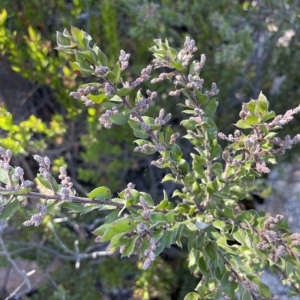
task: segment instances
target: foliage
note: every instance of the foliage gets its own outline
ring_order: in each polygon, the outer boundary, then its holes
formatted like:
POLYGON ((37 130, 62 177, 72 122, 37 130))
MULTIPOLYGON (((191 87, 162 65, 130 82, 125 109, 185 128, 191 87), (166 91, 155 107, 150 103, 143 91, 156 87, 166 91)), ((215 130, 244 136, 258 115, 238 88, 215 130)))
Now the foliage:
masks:
POLYGON ((242 299, 276 299, 267 286, 261 282, 259 276, 266 267, 281 274, 291 285, 291 295, 299 295, 299 234, 289 233, 287 224, 281 215, 270 217, 252 210, 242 211, 236 204, 246 196, 248 185, 263 174, 269 172, 268 164, 276 163, 275 155, 282 154, 300 141, 299 133, 293 138, 286 136, 283 140, 278 137, 278 130, 291 121, 300 110, 300 106, 278 116, 270 110, 267 98, 261 93, 258 98, 242 105, 234 134, 226 135, 218 130, 213 118, 218 105, 216 98, 219 90, 214 82, 208 92, 203 89, 204 80, 199 76, 207 58, 203 53, 198 61, 190 61, 197 50, 194 40, 187 37, 182 50, 178 51, 169 46, 168 40, 156 39, 150 50, 154 56, 152 63, 142 70, 140 76, 130 83, 122 79, 122 73, 128 66, 129 55, 121 49, 119 60, 112 65, 97 45, 90 46, 91 35, 73 26, 70 31, 57 32, 57 49, 68 57, 72 70, 81 77, 92 77, 96 79, 82 85, 70 95, 89 106, 100 104, 108 109, 98 119, 105 128, 128 123, 136 138, 134 151, 149 155, 157 153, 159 157, 151 162, 152 167, 168 170, 162 182, 175 182, 178 188, 174 189, 171 200, 165 191, 161 201, 154 201, 150 194, 136 190, 131 182, 115 198, 108 187, 101 186, 87 194, 87 198, 77 197, 71 179, 64 168, 60 168, 59 183, 51 176, 49 158, 33 155, 39 166, 38 181, 49 193, 37 193, 32 190, 32 183, 24 180, 23 168, 10 166, 11 150, 0 149, 2 158, 0 180, 7 186, 0 189, 3 199, 1 219, 8 218, 14 214, 25 197, 42 199, 36 206, 37 212, 23 224, 37 226, 44 222, 47 212, 61 205, 72 212, 87 214, 94 210, 111 210, 104 223, 93 231, 97 242, 108 243, 108 252, 113 253, 118 249, 123 257, 137 256, 142 262, 142 268, 146 270, 164 250, 174 244, 181 248, 186 247, 188 251, 188 264, 192 273, 200 279, 194 291, 187 294, 184 299, 217 299, 221 297, 233 299, 238 291, 242 299), (180 134, 167 125, 172 115, 161 108, 156 118, 145 115, 158 92, 137 89, 143 82, 148 80, 153 67, 165 70, 158 77, 150 79, 152 84, 166 80, 171 81, 176 88, 168 94, 177 99, 184 115, 181 124, 187 132, 184 136, 193 146, 190 164, 180 147, 180 134), (218 136, 229 144, 223 150, 218 141, 218 136), (185 98, 185 103, 180 103, 181 95, 185 98))
MULTIPOLYGON (((69 95, 74 86, 87 83, 89 79, 75 77, 68 63, 64 64, 64 58, 52 50, 55 44, 55 31, 73 24, 90 33, 108 58, 111 67, 117 59, 120 47, 131 53, 131 63, 122 75, 122 79, 132 81, 152 58, 148 48, 152 46, 153 38, 167 38, 175 47, 179 47, 187 34, 196 38, 196 45, 207 57, 209 64, 201 73, 207 82, 216 81, 220 89, 219 98, 221 102, 213 119, 219 130, 228 135, 232 127, 227 125, 235 123, 241 103, 247 102, 249 98, 257 99, 259 92, 263 90, 274 110, 281 115, 291 107, 297 106, 299 101, 299 54, 299 7, 297 0, 274 1, 192 1, 173 0, 153 1, 138 0, 98 1, 88 0, 60 1, 27 1, 3 0, 0 4, 1 17, 0 36, 1 68, 4 62, 9 62, 10 67, 33 83, 33 87, 24 93, 24 83, 17 77, 0 78, 0 94, 4 88, 9 89, 9 97, 0 96, 13 120, 5 129, 8 114, 2 105, 1 124, 1 146, 13 150, 14 157, 11 164, 21 166, 25 169, 27 178, 33 180, 37 168, 32 159, 32 154, 46 155, 51 159, 53 176, 57 176, 60 166, 67 166, 77 191, 81 195, 99 186, 109 185, 114 196, 130 181, 136 183, 136 189, 149 192, 157 205, 163 188, 171 196, 177 185, 170 181, 159 183, 168 170, 149 167, 151 161, 158 158, 158 154, 148 156, 132 152, 134 146, 130 126, 125 124, 116 130, 104 130, 98 119, 105 105, 97 105, 86 109, 79 101, 73 101, 69 95), (31 115, 43 123, 47 131, 39 132, 34 128, 31 115), (30 126, 17 129, 22 121, 28 122, 30 126), (29 113, 25 107, 30 102, 33 107, 29 113), (11 107, 18 109, 20 115, 15 115, 11 107), (33 91, 36 100, 27 97, 33 91), (51 127, 52 120, 59 128, 51 127), (43 115, 40 108, 45 106, 43 115), (17 151, 23 155, 16 157, 17 151), (50 88, 52 96, 48 97, 50 88)), ((90 223, 100 224, 106 211, 95 211, 76 217, 57 205, 46 217, 55 219, 57 231, 69 249, 73 249, 74 240, 79 239, 82 248, 90 249, 90 235, 81 233, 95 228, 90 223)), ((20 246, 25 251, 33 241, 42 241, 35 246, 49 242, 48 247, 58 247, 44 221, 33 233, 31 229, 20 227, 21 223, 30 217, 27 209, 33 208, 35 203, 23 201, 15 217, 10 219, 9 226, 5 231, 5 244, 17 240, 24 243, 9 249, 14 253, 20 253, 20 246)), ((155 88, 159 95, 157 101, 173 116, 169 123, 173 131, 185 134, 178 122, 181 118, 180 108, 174 104, 174 99, 168 94, 172 89, 170 80, 156 83, 155 88)), ((173 267, 173 272, 178 276, 177 285, 170 286, 170 294, 177 290, 173 298, 183 299, 182 292, 189 289, 192 279, 183 280, 173 267)), ((194 147, 185 140, 179 140, 183 155, 190 165, 192 159, 189 155, 194 147)), ((291 122, 283 128, 283 136, 288 133, 295 135, 298 131, 297 122, 291 122)), ((102 257, 84 268, 103 267, 102 257)), ((159 114, 160 105, 152 105, 149 109, 149 115, 159 114)), ((257 194, 257 182, 248 184, 247 189, 257 194)), ((287 159, 291 153, 298 155, 298 145, 294 149, 278 159, 287 159)), ((177 264, 185 265, 185 256, 183 251, 181 256, 176 258, 177 264)), ((58 289, 51 281, 49 291, 41 295, 51 295, 51 289, 58 289)), ((69 293, 74 297, 75 291, 64 281, 69 293)), ((150 83, 145 81, 142 88, 152 88, 150 83)), ((39 256, 30 256, 31 260, 39 261, 39 256)), ((45 252, 52 260, 56 254, 45 252)), ((122 271, 115 270, 118 277, 122 277, 122 271)), ((79 273, 74 271, 74 283, 79 273)), ((60 275, 61 271, 55 273, 54 280, 60 275)), ((107 276, 109 272, 104 272, 101 281, 107 276)), ((228 143, 220 141, 222 148, 228 143)), ((153 71, 151 76, 157 76, 157 71, 153 71)), ((151 280, 144 287, 152 285, 151 280)), ((131 276, 140 277, 132 272, 131 276)), ((98 280, 94 275, 93 282, 98 280)))

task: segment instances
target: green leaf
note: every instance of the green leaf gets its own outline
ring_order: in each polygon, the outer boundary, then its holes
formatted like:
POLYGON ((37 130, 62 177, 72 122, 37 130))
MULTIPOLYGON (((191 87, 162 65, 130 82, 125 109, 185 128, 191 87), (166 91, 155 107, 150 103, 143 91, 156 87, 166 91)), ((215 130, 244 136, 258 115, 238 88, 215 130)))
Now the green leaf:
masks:
POLYGON ((189 120, 184 120, 180 122, 182 123, 179 123, 187 129, 190 130, 194 130, 198 124, 196 121, 188 119, 189 120))
MULTIPOLYGON (((134 130, 133 133, 135 137, 139 138, 143 139, 142 138, 146 139, 148 137, 148 133, 146 131, 142 130, 134 130)), ((128 121, 130 121, 129 119, 128 121)))
MULTIPOLYGON (((106 225, 110 225, 107 227, 107 229, 101 238, 101 242, 110 241, 114 235, 118 234, 119 233, 124 232, 124 233, 133 231, 135 228, 136 227, 133 221, 132 221, 127 218, 123 218, 117 220, 112 223, 108 224, 104 224, 106 225)), ((98 230, 96 229, 94 233, 98 230)))
POLYGON ((97 62, 98 66, 108 66, 108 60, 105 54, 101 51, 99 47, 95 44, 93 47, 93 49, 95 53, 97 58, 97 62))
POLYGON ((166 174, 164 178, 163 177, 162 182, 171 181, 178 184, 182 184, 180 180, 175 179, 172 174, 166 174))
POLYGON ((165 221, 165 215, 163 213, 159 212, 154 212, 156 213, 151 213, 150 218, 150 224, 152 225, 158 222, 159 221, 165 221))
POLYGON ((223 170, 222 164, 218 162, 215 162, 212 166, 212 170, 215 175, 219 178, 223 177, 222 176, 223 170))
POLYGON ((171 61, 170 64, 172 67, 181 72, 186 70, 186 68, 180 63, 176 61, 171 61))
MULTIPOLYGON (((210 118, 206 118, 204 117, 205 122, 208 124, 207 135, 208 139, 211 141, 217 138, 217 134, 218 132, 217 127, 213 120, 210 118)), ((215 143, 217 144, 216 140, 215 143)))
POLYGON ((204 162, 204 160, 198 155, 192 154, 190 155, 194 158, 193 159, 192 167, 194 171, 197 178, 203 180, 201 181, 206 182, 206 174, 203 166, 204 162))
POLYGON ((167 206, 168 208, 168 200, 167 199, 163 199, 156 207, 156 209, 161 210, 166 208, 167 206))
POLYGON ((106 73, 105 78, 106 78, 112 82, 116 82, 116 78, 115 74, 111 71, 110 71, 106 73))
POLYGON ((58 46, 60 47, 64 47, 69 48, 70 46, 70 42, 69 38, 65 37, 62 33, 57 31, 56 34, 56 41, 58 46))
POLYGON ((103 93, 104 94, 95 95, 89 94, 87 97, 92 101, 99 104, 104 102, 108 101, 108 100, 105 94, 103 93))
POLYGON ((121 97, 127 96, 131 93, 133 89, 131 88, 123 88, 119 89, 116 93, 116 95, 120 96, 121 97))
MULTIPOLYGON (((147 194, 149 193, 142 192, 138 192, 137 195, 138 201, 140 198, 140 196, 143 196, 148 207, 152 207, 154 204, 154 202, 151 196, 152 195, 147 194)), ((132 190, 133 192, 136 190, 132 190)))
POLYGON ((88 50, 90 51, 76 51, 76 59, 79 64, 81 64, 78 59, 79 54, 80 56, 80 61, 83 61, 85 64, 86 68, 92 68, 90 67, 96 65, 96 56, 93 50, 88 50))
POLYGON ((252 126, 248 124, 245 120, 240 120, 234 125, 237 127, 241 129, 245 129, 252 128, 252 126))
POLYGON ((274 111, 272 111, 267 113, 262 117, 261 121, 264 122, 265 122, 270 119, 273 119, 276 115, 274 111))
POLYGON ((182 173, 187 174, 189 171, 189 166, 187 162, 183 159, 180 159, 180 160, 177 165, 178 168, 182 173))
POLYGON ((204 112, 205 116, 210 117, 211 117, 215 114, 218 104, 216 100, 217 99, 211 99, 209 103, 206 106, 204 110, 204 112))
MULTIPOLYGON (((0 182, 7 184, 9 183, 7 172, 8 171, 6 171, 2 168, 0 168, 0 182)), ((14 168, 10 167, 9 169, 9 173, 11 176, 11 177, 13 176, 15 172, 14 168)), ((18 180, 13 178, 12 179, 14 184, 17 184, 18 182, 18 180)))
MULTIPOLYGON (((47 188, 48 189, 52 190, 52 188, 49 181, 46 179, 40 174, 39 175, 38 173, 37 178, 40 184, 47 188)), ((54 188, 55 192, 58 192, 59 188, 59 186, 56 181, 51 175, 50 178, 52 185, 54 188)))
POLYGON ((87 69, 83 67, 80 67, 82 66, 78 64, 80 63, 74 62, 70 62, 70 65, 73 71, 78 75, 83 77, 87 77, 91 76, 91 75, 93 72, 91 68, 87 68, 87 69))
POLYGON ((104 224, 100 226, 93 231, 93 234, 98 236, 102 236, 105 232, 106 231, 110 228, 111 224, 104 224))
POLYGON ((165 247, 168 248, 174 243, 174 239, 175 233, 173 230, 169 230, 169 229, 163 232, 165 233, 163 235, 165 239, 165 247))
MULTIPOLYGON (((6 219, 13 215, 18 209, 20 205, 19 201, 16 199, 13 200, 13 201, 8 204, 9 205, 4 206, 4 211, 1 213, 0 211, 0 218, 1 220, 6 219)), ((1 209, 3 208, 2 206, 1 209)))
POLYGON ((109 188, 103 186, 95 189, 88 194, 87 193, 88 198, 94 198, 98 200, 104 200, 111 199, 111 192, 109 188))
POLYGON ((139 145, 138 146, 142 147, 146 145, 150 146, 142 153, 144 153, 149 154, 147 155, 153 154, 157 152, 154 148, 154 145, 150 142, 146 140, 140 139, 136 140, 133 142, 139 145))
POLYGON ((222 231, 225 229, 226 223, 222 220, 217 220, 212 223, 214 227, 222 231))
POLYGON ((172 60, 175 60, 177 56, 177 51, 173 48, 169 47, 169 53, 171 57, 172 60))
POLYGON ((137 130, 141 130, 140 122, 133 120, 130 119, 128 122, 131 128, 136 131, 137 130))
POLYGON ((124 101, 118 96, 120 95, 115 95, 111 98, 110 99, 109 101, 112 102, 122 103, 124 101))
POLYGON ((80 50, 88 50, 88 45, 89 43, 92 39, 90 35, 83 31, 73 26, 71 26, 71 34, 74 39, 74 40, 78 45, 80 50))
POLYGON ((159 242, 155 250, 154 251, 154 252, 156 256, 160 254, 166 247, 166 244, 167 240, 165 235, 163 234, 161 238, 160 237, 159 242))
POLYGON ((174 216, 175 218, 174 212, 170 212, 166 214, 165 217, 165 218, 167 222, 172 224, 173 222, 174 224, 174 216))
POLYGON ((73 212, 84 212, 85 207, 82 204, 78 203, 69 202, 65 202, 62 206, 73 212))
POLYGON ((112 71, 113 72, 115 76, 114 83, 118 83, 120 79, 120 64, 121 63, 117 62, 112 71))
POLYGON ((229 299, 235 299, 236 294, 236 290, 238 285, 236 282, 228 280, 229 274, 226 274, 223 278, 221 282, 221 286, 222 290, 226 295, 229 299))
POLYGON ((178 162, 179 162, 182 156, 182 152, 180 147, 176 144, 173 144, 171 148, 171 152, 172 158, 173 159, 178 162))
POLYGON ((110 116, 110 118, 109 118, 113 123, 118 125, 122 125, 126 123, 127 123, 127 122, 129 118, 129 114, 125 112, 121 112, 123 113, 120 113, 110 116))
POLYGON ((161 125, 156 125, 154 119, 150 117, 146 116, 142 116, 143 121, 147 124, 150 125, 150 129, 153 130, 157 130, 161 128, 161 125))
POLYGON ((106 216, 105 223, 107 224, 111 223, 118 219, 118 212, 119 214, 118 210, 115 210, 111 212, 106 216))
POLYGON ((185 297, 184 300, 199 300, 200 298, 198 293, 194 292, 192 292, 188 293, 185 297))
POLYGON ((260 129, 264 134, 268 134, 269 131, 266 125, 262 124, 258 124, 258 126, 260 129))
POLYGON ((130 242, 124 247, 122 254, 122 257, 126 256, 129 257, 135 252, 136 248, 136 244, 138 240, 140 237, 140 235, 136 235, 132 238, 131 236, 130 242))
POLYGON ((210 150, 210 156, 211 160, 215 160, 220 157, 222 150, 222 149, 218 143, 216 138, 212 140, 211 139, 210 150))
POLYGON ((247 117, 246 120, 245 120, 248 125, 256 125, 260 122, 259 121, 258 117, 254 115, 251 115, 247 117))
POLYGON ((206 189, 209 194, 212 194, 216 192, 218 188, 218 183, 215 179, 214 181, 208 182, 206 186, 206 189))
POLYGON ((209 97, 208 96, 201 93, 197 90, 194 92, 196 93, 196 97, 200 105, 204 106, 208 103, 209 99, 209 97))
POLYGON ((118 233, 120 234, 116 234, 111 240, 108 248, 112 250, 114 252, 116 249, 117 248, 121 246, 128 245, 130 242, 130 240, 126 239, 126 233, 118 233))

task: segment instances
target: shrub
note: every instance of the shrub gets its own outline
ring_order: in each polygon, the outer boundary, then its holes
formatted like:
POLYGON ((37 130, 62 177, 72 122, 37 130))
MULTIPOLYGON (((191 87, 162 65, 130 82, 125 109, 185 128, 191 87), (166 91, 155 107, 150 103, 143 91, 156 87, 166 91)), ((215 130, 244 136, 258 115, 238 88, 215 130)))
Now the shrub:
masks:
POLYGON ((199 61, 192 59, 197 49, 193 40, 187 37, 182 50, 177 51, 169 46, 168 41, 155 40, 155 45, 149 49, 154 55, 153 63, 142 70, 140 77, 129 83, 120 77, 129 64, 129 54, 121 50, 118 62, 112 66, 108 66, 108 59, 97 45, 90 47, 91 35, 73 26, 70 31, 57 32, 57 49, 69 59, 73 72, 82 77, 94 77, 95 81, 86 83, 69 95, 89 106, 101 104, 107 111, 98 118, 104 128, 128 123, 137 139, 134 151, 150 155, 155 154, 151 164, 153 168, 167 169, 162 182, 174 182, 178 188, 173 191, 172 200, 165 191, 160 201, 155 200, 147 193, 134 190, 134 183, 128 183, 127 188, 113 197, 109 188, 102 186, 91 191, 86 198, 78 197, 65 168, 60 168, 59 183, 51 175, 49 158, 33 155, 39 166, 38 182, 49 192, 34 192, 31 182, 24 180, 23 168, 10 166, 11 151, 1 148, 0 181, 6 185, 0 191, 3 196, 0 218, 11 218, 26 197, 40 199, 40 203, 36 205, 37 213, 23 224, 27 226, 41 224, 48 212, 61 205, 79 213, 88 213, 94 210, 109 210, 105 223, 93 231, 97 242, 108 243, 108 252, 113 253, 119 250, 122 257, 137 255, 143 264, 143 269, 147 269, 164 249, 174 244, 180 247, 187 247, 189 267, 192 273, 200 279, 194 291, 187 294, 184 299, 234 299, 238 291, 242 299, 278 299, 258 277, 266 267, 281 274, 283 279, 290 283, 291 295, 300 294, 299 250, 300 234, 289 233, 287 223, 280 214, 274 217, 253 210, 243 211, 237 202, 245 197, 250 186, 254 184, 255 179, 270 171, 268 165, 276 163, 275 155, 280 155, 300 141, 299 133, 293 138, 286 136, 283 140, 277 136, 280 128, 292 120, 294 115, 300 111, 300 105, 280 116, 269 110, 268 99, 260 92, 258 99, 243 103, 234 133, 227 136, 218 131, 213 118, 218 106, 216 98, 218 91, 216 83, 212 83, 210 90, 204 91, 204 80, 199 76, 207 58, 202 53, 199 61), (162 68, 163 72, 156 78, 151 78, 151 83, 167 80, 174 83, 175 89, 169 93, 182 109, 183 117, 181 124, 185 131, 184 138, 195 147, 190 159, 182 155, 180 134, 167 125, 172 116, 162 106, 157 117, 146 116, 146 112, 158 96, 157 92, 138 89, 144 81, 149 80, 153 68, 162 68), (217 138, 224 140, 228 145, 222 149, 217 138))

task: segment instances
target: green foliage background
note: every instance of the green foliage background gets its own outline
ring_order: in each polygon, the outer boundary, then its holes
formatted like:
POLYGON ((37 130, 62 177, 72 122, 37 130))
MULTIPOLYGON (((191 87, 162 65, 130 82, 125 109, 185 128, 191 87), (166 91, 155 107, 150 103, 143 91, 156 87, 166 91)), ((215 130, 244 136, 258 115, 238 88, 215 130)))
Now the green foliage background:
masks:
MULTIPOLYGON (((202 75, 206 80, 206 86, 209 91, 211 82, 216 82, 220 90, 218 100, 220 104, 215 120, 221 131, 229 132, 228 124, 234 123, 241 103, 257 97, 262 89, 269 100, 272 108, 279 114, 298 105, 300 96, 298 66, 300 65, 299 46, 300 41, 299 30, 300 25, 298 1, 252 1, 168 0, 154 1, 132 0, 115 0, 31 1, 2 0, 0 4, 0 61, 2 70, 11 70, 2 74, 10 84, 0 83, 0 94, 2 101, 0 112, 1 146, 11 149, 18 157, 15 162, 29 171, 27 175, 33 177, 36 167, 32 160, 32 154, 39 153, 48 156, 53 163, 53 173, 57 174, 59 166, 68 165, 68 172, 77 183, 76 189, 83 194, 100 185, 108 185, 114 193, 122 190, 130 180, 140 189, 150 191, 154 199, 163 188, 158 183, 163 174, 154 174, 149 167, 150 160, 133 152, 133 137, 129 128, 123 125, 116 130, 104 130, 98 120, 102 107, 87 108, 68 95, 85 81, 77 79, 62 56, 54 50, 56 32, 72 24, 90 33, 111 62, 116 62, 120 48, 131 54, 130 65, 126 73, 127 81, 133 81, 153 58, 148 50, 155 38, 167 38, 176 47, 181 47, 186 34, 195 40, 200 53, 206 53, 207 63, 202 75), (28 106, 31 101, 35 106, 28 106)), ((58 283, 54 292, 51 283, 44 284, 33 298, 48 295, 46 299, 62 299, 63 294, 68 299, 98 299, 119 286, 129 290, 133 285, 137 299, 179 299, 194 286, 185 262, 177 254, 173 260, 167 252, 163 257, 144 274, 134 260, 120 262, 117 257, 97 260, 97 263, 83 262, 78 270, 74 273, 74 262, 67 263, 53 274, 54 281, 58 283)), ((62 210, 53 212, 53 216, 65 217, 68 221, 55 224, 56 230, 67 245, 72 248, 75 239, 79 239, 82 250, 95 242, 90 235, 90 225, 105 214, 92 212, 87 219, 83 216, 71 216, 62 210)), ((25 208, 18 220, 9 220, 15 234, 6 236, 9 241, 12 237, 22 243, 45 239, 50 247, 57 247, 46 220, 42 227, 34 230, 19 226, 30 214, 25 208)), ((178 123, 179 112, 166 93, 166 81, 155 86, 160 96, 152 110, 156 115, 161 107, 173 114, 173 127, 180 131, 178 123)), ((34 259, 45 268, 52 256, 35 249, 23 255, 26 259, 34 259)), ((293 123, 284 130, 293 135, 297 132, 297 122, 293 123)), ((293 156, 300 150, 295 148, 293 156)))

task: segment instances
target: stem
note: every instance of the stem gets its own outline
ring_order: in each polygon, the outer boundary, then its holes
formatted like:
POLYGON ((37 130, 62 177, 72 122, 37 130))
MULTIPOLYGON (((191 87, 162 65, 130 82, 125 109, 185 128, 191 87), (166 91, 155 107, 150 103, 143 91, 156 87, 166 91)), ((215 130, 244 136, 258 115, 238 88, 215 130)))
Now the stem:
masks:
MULTIPOLYGON (((98 204, 109 205, 114 206, 118 208, 123 208, 125 204, 119 203, 117 203, 110 200, 100 200, 88 198, 81 197, 71 196, 70 202, 76 203, 87 204, 98 204)), ((48 200, 52 199, 53 200, 57 200, 62 201, 62 196, 57 194, 53 195, 45 194, 34 192, 29 192, 23 195, 21 193, 20 196, 25 196, 33 198, 42 198, 48 200)), ((15 190, 6 189, 4 188, 0 188, 0 195, 2 191, 3 192, 15 192, 15 190)), ((142 206, 133 204, 135 205, 133 205, 129 206, 138 209, 142 209, 142 206)))
POLYGON ((275 264, 276 269, 285 277, 294 289, 296 291, 300 294, 300 289, 295 285, 296 284, 292 282, 289 277, 285 272, 285 271, 281 269, 281 268, 276 265, 275 264))
POLYGON ((216 252, 218 252, 222 258, 224 263, 225 263, 230 270, 235 276, 237 278, 244 288, 246 290, 249 292, 253 300, 259 300, 252 291, 248 291, 250 290, 244 285, 244 281, 243 279, 233 267, 229 261, 227 259, 221 252, 220 250, 215 248, 213 244, 214 243, 210 243, 210 244, 215 251, 216 252))
MULTIPOLYGON (((159 143, 159 140, 151 129, 147 130, 149 131, 146 131, 157 144, 159 143)), ((141 122, 139 123, 143 123, 144 122, 142 118, 139 113, 138 114, 135 110, 134 112, 131 113, 141 122)), ((134 109, 133 108, 130 104, 126 99, 127 98, 123 97, 122 98, 124 105, 130 109, 134 109)))
MULTIPOLYGON (((206 172, 206 184, 207 184, 213 180, 211 180, 212 174, 212 166, 210 158, 209 144, 210 142, 207 136, 207 132, 206 128, 202 125, 200 125, 201 130, 203 134, 204 141, 203 145, 205 153, 206 169, 205 174, 206 172)), ((194 104, 197 108, 201 108, 198 102, 194 92, 192 91, 187 90, 187 91, 191 97, 194 104)), ((202 204, 206 208, 207 204, 211 201, 209 193, 206 193, 206 198, 202 204)), ((181 72, 179 74, 181 75, 184 80, 186 85, 188 82, 186 76, 181 72)), ((203 122, 203 118, 200 114, 196 116, 198 116, 201 122, 203 122)))

